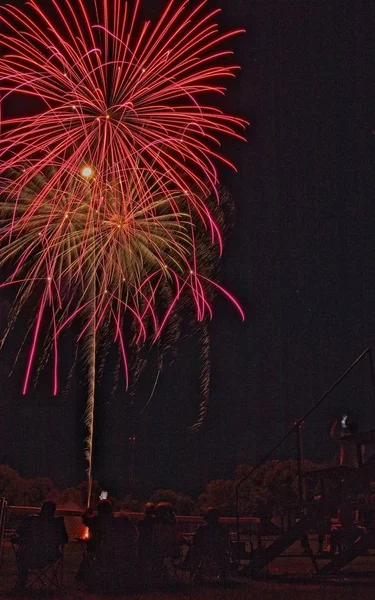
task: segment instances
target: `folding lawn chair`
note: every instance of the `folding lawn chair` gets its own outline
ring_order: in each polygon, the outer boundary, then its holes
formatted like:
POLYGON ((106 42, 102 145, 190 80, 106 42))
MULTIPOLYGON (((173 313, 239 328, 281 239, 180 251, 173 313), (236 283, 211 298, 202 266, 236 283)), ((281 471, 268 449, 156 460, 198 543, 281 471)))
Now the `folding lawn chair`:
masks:
MULTIPOLYGON (((61 591, 63 590, 63 566, 64 552, 62 548, 59 558, 55 559, 40 556, 30 557, 27 558, 28 579, 27 584, 23 589, 28 590, 35 586, 39 585, 45 588, 55 588, 61 591)), ((20 549, 13 545, 16 557, 18 576, 18 581, 22 581, 22 562, 25 557, 20 556, 20 549)))
POLYGON ((49 588, 53 587, 60 590, 63 590, 63 569, 64 547, 61 536, 61 526, 63 526, 63 520, 60 522, 61 517, 57 517, 48 521, 44 520, 39 517, 29 517, 27 524, 27 533, 21 540, 13 539, 12 543, 16 558, 18 575, 18 584, 21 589, 27 590, 38 585, 49 588))

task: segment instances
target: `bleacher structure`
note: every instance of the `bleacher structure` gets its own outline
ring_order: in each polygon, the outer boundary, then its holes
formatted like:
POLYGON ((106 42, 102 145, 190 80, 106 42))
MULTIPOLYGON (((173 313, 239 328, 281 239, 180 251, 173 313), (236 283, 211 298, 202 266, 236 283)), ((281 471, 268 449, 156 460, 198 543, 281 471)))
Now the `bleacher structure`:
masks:
POLYGON ((357 445, 358 468, 351 468, 343 466, 333 466, 304 472, 301 429, 306 420, 323 402, 356 365, 365 357, 369 359, 372 386, 374 394, 374 375, 371 348, 367 348, 317 402, 302 419, 298 420, 291 429, 254 468, 237 484, 236 493, 238 526, 236 539, 240 540, 240 497, 239 492, 242 485, 254 475, 284 442, 289 436, 296 435, 296 455, 298 467, 299 517, 287 530, 282 532, 267 548, 261 547, 253 553, 248 569, 250 575, 256 576, 264 572, 270 563, 281 555, 297 541, 301 541, 305 556, 309 556, 312 561, 315 573, 320 576, 336 575, 342 569, 356 558, 375 548, 375 531, 360 528, 341 552, 332 556, 314 554, 309 545, 308 534, 315 529, 317 522, 324 517, 324 501, 329 496, 330 510, 337 510, 340 504, 345 502, 353 489, 358 494, 368 494, 370 482, 375 481, 375 460, 363 463, 363 449, 369 445, 375 445, 375 429, 344 437, 357 445), (307 479, 313 479, 315 484, 320 486, 319 501, 306 501, 305 492, 307 479), (335 487, 336 494, 332 496, 326 491, 335 487))
MULTIPOLYGON (((324 517, 322 510, 322 503, 324 503, 324 495, 318 502, 305 503, 301 516, 286 532, 281 533, 279 537, 266 548, 262 549, 254 559, 250 566, 250 571, 253 576, 260 574, 271 562, 280 556, 297 541, 301 541, 305 556, 309 556, 313 564, 315 573, 321 575, 332 575, 337 573, 356 558, 362 555, 371 549, 375 549, 375 537, 373 532, 365 529, 359 529, 346 547, 341 552, 330 557, 323 553, 314 555, 308 542, 308 533, 315 529, 318 521, 324 517)), ((344 489, 336 498, 336 509, 345 496, 345 488, 354 488, 360 492, 366 492, 369 482, 375 480, 375 466, 370 470, 364 465, 356 470, 338 466, 304 473, 304 477, 318 477, 326 483, 334 480, 342 485, 344 489)), ((330 507, 334 510, 335 506, 330 497, 330 507)))

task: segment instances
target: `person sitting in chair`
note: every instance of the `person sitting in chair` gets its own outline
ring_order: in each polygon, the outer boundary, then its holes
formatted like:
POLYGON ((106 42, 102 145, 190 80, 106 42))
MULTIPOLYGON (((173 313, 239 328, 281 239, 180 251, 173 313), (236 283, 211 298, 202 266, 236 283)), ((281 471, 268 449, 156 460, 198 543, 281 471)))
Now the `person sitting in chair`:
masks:
POLYGON ((112 519, 108 521, 102 533, 100 544, 100 552, 97 556, 99 560, 100 579, 100 583, 106 587, 117 588, 121 586, 133 585, 136 578, 138 563, 137 548, 138 534, 138 530, 125 511, 121 511, 112 519))
POLYGON ((55 517, 56 505, 53 501, 45 501, 41 507, 40 515, 28 516, 21 525, 17 535, 11 541, 17 545, 16 555, 19 577, 18 586, 21 590, 26 588, 30 569, 40 569, 56 562, 62 555, 62 547, 68 542, 68 538, 63 517, 55 517))

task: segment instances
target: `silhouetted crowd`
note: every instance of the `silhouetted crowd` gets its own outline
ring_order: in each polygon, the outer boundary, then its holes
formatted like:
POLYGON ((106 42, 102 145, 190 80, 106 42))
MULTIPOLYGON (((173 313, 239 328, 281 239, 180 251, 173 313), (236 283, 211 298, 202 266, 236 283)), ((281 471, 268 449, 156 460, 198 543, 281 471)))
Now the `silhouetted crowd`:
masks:
MULTIPOLYGON (((136 525, 125 512, 114 513, 111 503, 107 500, 101 500, 95 510, 89 509, 81 517, 88 531, 86 547, 76 577, 77 581, 96 587, 153 586, 174 581, 177 567, 187 571, 193 576, 197 575, 203 564, 208 563, 215 564, 218 580, 225 580, 228 561, 230 543, 225 529, 219 521, 219 511, 213 507, 208 510, 202 523, 190 540, 183 536, 182 525, 178 524, 171 504, 163 501, 157 504, 147 503, 142 519, 136 525), (187 552, 181 552, 185 544, 188 548, 187 552)), ((61 560, 64 546, 68 540, 63 517, 55 517, 56 504, 48 501, 43 503, 40 515, 29 517, 25 520, 14 540, 19 575, 18 586, 23 591, 27 586, 29 571, 61 560)))
POLYGON ((89 532, 87 547, 77 574, 77 579, 91 581, 97 577, 104 581, 121 584, 134 582, 134 578, 146 585, 173 579, 176 567, 182 556, 181 547, 186 544, 189 549, 183 561, 184 567, 195 573, 204 559, 216 563, 219 577, 225 578, 229 542, 225 529, 219 522, 219 512, 213 508, 208 510, 203 524, 199 527, 190 541, 184 537, 182 527, 177 521, 171 504, 164 502, 156 504, 148 503, 145 508, 144 516, 136 526, 124 512, 114 515, 111 504, 108 500, 101 500, 98 505, 95 512, 89 510, 81 517, 89 532))

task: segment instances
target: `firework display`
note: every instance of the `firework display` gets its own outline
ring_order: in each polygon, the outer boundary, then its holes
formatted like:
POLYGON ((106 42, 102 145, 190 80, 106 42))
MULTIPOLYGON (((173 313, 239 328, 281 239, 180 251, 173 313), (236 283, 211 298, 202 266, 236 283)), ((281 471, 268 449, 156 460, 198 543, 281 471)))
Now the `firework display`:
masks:
POLYGON ((97 373, 98 336, 105 330, 118 344, 127 384, 129 376, 125 319, 132 320, 134 345, 157 342, 186 295, 199 323, 212 316, 211 301, 213 287, 228 297, 244 317, 238 302, 212 279, 205 264, 222 249, 222 228, 216 207, 221 197, 216 164, 229 163, 219 148, 224 135, 241 138, 245 122, 201 101, 225 92, 224 80, 234 76, 237 66, 230 64, 230 51, 225 49, 225 40, 239 32, 220 33, 215 19, 219 10, 207 11, 205 0, 196 6, 170 1, 156 23, 142 23, 139 18, 140 2, 109 1, 51 0, 47 13, 33 0, 21 9, 7 5, 0 9, 1 46, 0 67, 1 119, 0 152, 0 247, 1 287, 15 285, 18 295, 3 339, 3 343, 23 306, 33 297, 37 299, 23 389, 26 394, 40 346, 43 319, 51 323, 47 343, 53 355, 53 393, 58 394, 59 335, 74 322, 79 323, 79 338, 86 346, 88 395, 86 421, 88 429, 87 454, 91 481, 93 422, 97 373))

